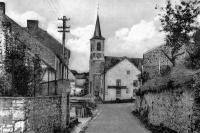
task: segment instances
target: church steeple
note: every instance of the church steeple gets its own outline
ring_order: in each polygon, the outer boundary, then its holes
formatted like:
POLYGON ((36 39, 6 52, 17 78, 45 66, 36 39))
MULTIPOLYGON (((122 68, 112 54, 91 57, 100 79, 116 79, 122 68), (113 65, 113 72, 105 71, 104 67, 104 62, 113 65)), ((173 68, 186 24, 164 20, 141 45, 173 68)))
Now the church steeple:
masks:
POLYGON ((102 40, 106 39, 101 35, 101 31, 100 24, 99 16, 97 13, 97 16, 95 28, 93 37, 90 39, 104 39, 102 40))

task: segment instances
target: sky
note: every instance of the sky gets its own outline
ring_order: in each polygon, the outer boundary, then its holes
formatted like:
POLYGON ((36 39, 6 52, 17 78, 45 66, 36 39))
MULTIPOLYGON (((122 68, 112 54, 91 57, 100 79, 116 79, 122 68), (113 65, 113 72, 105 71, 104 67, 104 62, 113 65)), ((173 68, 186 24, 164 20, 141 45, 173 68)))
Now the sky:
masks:
POLYGON ((90 39, 94 32, 94 28, 96 20, 98 3, 99 3, 99 13, 101 29, 102 35, 106 38, 105 43, 105 56, 119 56, 117 57, 125 56, 134 58, 137 57, 142 57, 143 53, 148 50, 163 44, 164 42, 164 34, 160 32, 160 25, 159 21, 158 12, 155 8, 156 5, 162 5, 164 0, 163 1, 159 0, 3 0, 6 4, 6 14, 22 26, 26 27, 26 19, 32 19, 39 20, 39 26, 45 30, 58 40, 61 42, 62 34, 58 32, 57 26, 63 24, 57 19, 64 15, 71 19, 66 23, 71 26, 70 33, 67 34, 66 47, 71 50, 70 64, 70 68, 78 71, 79 72, 87 72, 89 69, 90 43, 90 39))

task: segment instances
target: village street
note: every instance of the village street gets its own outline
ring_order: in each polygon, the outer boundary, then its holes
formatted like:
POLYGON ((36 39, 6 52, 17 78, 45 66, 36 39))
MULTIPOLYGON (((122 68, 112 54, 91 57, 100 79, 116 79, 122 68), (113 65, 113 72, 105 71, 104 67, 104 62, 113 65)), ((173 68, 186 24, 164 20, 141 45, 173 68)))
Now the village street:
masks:
POLYGON ((88 126, 86 133, 149 133, 149 131, 147 131, 131 113, 132 109, 134 106, 134 104, 130 104, 130 103, 128 104, 103 104, 99 105, 100 113, 101 111, 100 115, 93 119, 88 126))

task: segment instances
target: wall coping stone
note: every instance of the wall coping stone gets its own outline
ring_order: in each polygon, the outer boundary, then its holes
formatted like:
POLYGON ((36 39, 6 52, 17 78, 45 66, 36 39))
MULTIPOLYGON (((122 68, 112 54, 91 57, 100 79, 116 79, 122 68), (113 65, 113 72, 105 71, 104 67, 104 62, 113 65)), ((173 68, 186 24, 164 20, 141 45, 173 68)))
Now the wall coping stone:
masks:
POLYGON ((43 96, 29 97, 0 97, 0 99, 36 99, 41 98, 39 99, 44 98, 61 98, 61 95, 56 95, 54 96, 43 96))

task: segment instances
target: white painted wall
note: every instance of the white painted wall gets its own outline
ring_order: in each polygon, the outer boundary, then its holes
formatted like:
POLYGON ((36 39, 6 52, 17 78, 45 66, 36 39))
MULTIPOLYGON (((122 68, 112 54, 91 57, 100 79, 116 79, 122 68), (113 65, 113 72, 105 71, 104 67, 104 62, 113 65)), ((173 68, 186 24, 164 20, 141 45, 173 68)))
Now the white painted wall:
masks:
POLYGON ((130 60, 124 59, 119 63, 109 70, 107 72, 105 76, 105 101, 117 100, 116 99, 116 89, 108 89, 108 86, 116 86, 116 81, 117 79, 121 79, 121 86, 126 86, 128 89, 128 94, 126 89, 122 89, 121 94, 121 98, 119 99, 127 99, 134 98, 133 90, 139 88, 139 84, 138 82, 138 87, 134 87, 133 85, 133 81, 136 80, 138 80, 138 76, 141 73, 134 64, 129 61, 130 60), (130 71, 130 74, 127 74, 127 71, 130 71))
POLYGON ((42 79, 42 82, 48 82, 48 71, 49 73, 49 81, 54 81, 55 79, 55 73, 52 71, 47 70, 44 75, 42 79))

